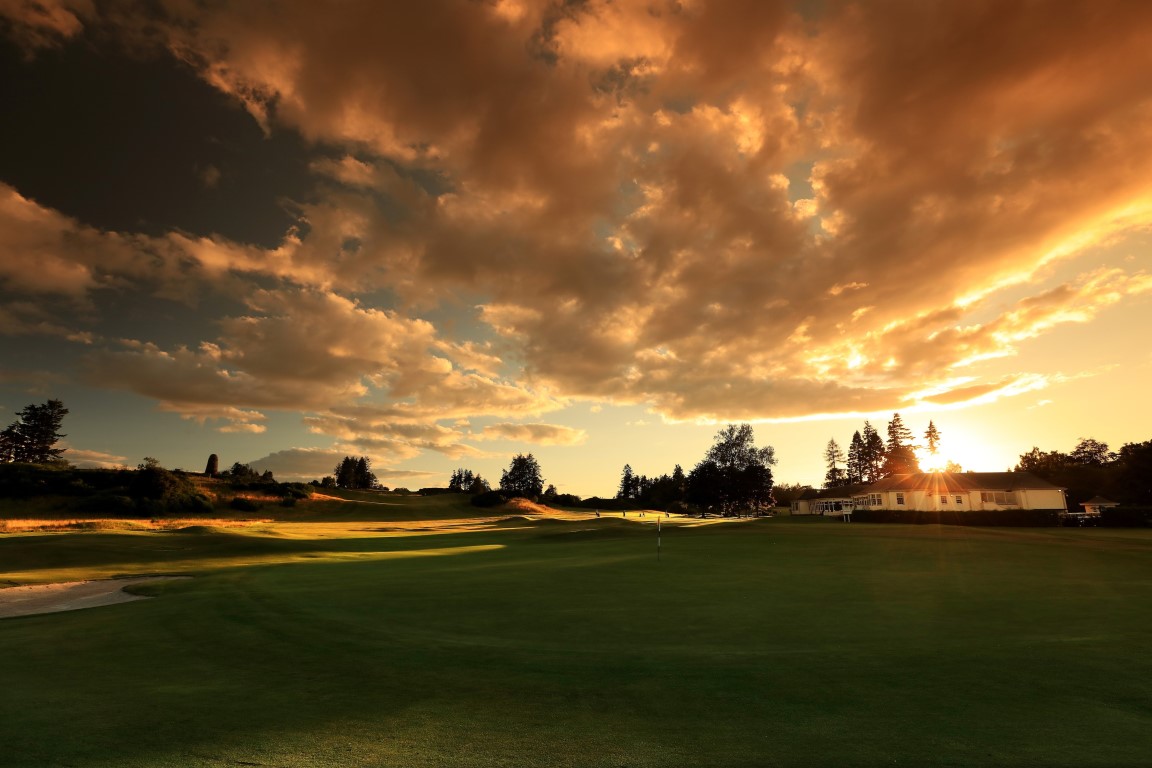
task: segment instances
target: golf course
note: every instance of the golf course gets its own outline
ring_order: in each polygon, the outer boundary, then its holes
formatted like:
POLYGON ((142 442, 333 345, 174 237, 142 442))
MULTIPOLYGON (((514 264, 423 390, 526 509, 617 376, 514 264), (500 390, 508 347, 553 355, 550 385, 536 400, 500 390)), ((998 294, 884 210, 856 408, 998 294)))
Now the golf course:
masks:
POLYGON ((1148 765, 1152 745, 1152 530, 983 528, 866 524, 783 517, 730 521, 612 513, 478 509, 456 494, 373 503, 338 499, 308 502, 268 519, 200 521, 174 527, 107 523, 0 530, 0 587, 158 575, 192 577, 132 584, 129 591, 150 598, 93 608, 0 619, 0 764, 7 768, 209 766, 1126 766, 1148 765))

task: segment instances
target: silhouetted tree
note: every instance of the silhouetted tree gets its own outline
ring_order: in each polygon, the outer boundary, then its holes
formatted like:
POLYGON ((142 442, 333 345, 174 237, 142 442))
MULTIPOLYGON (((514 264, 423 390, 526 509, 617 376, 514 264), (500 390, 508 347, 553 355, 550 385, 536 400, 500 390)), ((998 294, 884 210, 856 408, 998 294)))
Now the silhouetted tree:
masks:
POLYGON ((448 488, 451 491, 462 493, 468 492, 472 485, 475 477, 474 473, 470 469, 460 468, 453 472, 448 488))
POLYGON ((844 453, 835 439, 830 439, 825 449, 824 454, 827 470, 824 484, 826 488, 838 487, 846 484, 847 480, 845 470, 838 467, 839 463, 845 460, 844 453))
POLYGON ((883 440, 869 422, 865 421, 862 436, 864 450, 862 456, 863 482, 873 483, 881 479, 886 452, 883 440))
POLYGON ((1115 500, 1130 504, 1152 506, 1152 440, 1141 443, 1129 443, 1122 446, 1114 463, 1115 479, 1112 491, 1115 500))
POLYGON ((354 473, 354 484, 352 487, 358 489, 371 489, 376 485, 377 479, 374 473, 371 472, 370 465, 370 459, 365 456, 361 456, 356 461, 354 473))
POLYGON ((218 464, 218 458, 217 454, 213 453, 208 458, 204 472, 205 475, 209 477, 215 477, 219 471, 218 464))
POLYGON ((789 506, 791 502, 800 497, 805 491, 810 490, 810 487, 802 484, 776 484, 773 488, 773 495, 778 506, 789 506))
POLYGON ((65 450, 53 447, 64 435, 58 432, 64 418, 69 412, 60 400, 51 399, 41 405, 29 404, 17 414, 19 418, 0 433, 0 462, 7 463, 18 462, 22 463, 45 464, 59 462, 65 450))
POLYGON ((1116 455, 1110 452, 1108 444, 1091 438, 1081 438, 1075 448, 1070 455, 1070 459, 1074 462, 1086 466, 1104 466, 1115 459, 1116 455))
POLYGON ((538 463, 532 454, 517 454, 512 460, 509 469, 502 472, 500 487, 500 491, 510 496, 518 496, 533 499, 539 498, 543 490, 543 481, 540 468, 538 463))
POLYGON ((865 475, 865 448, 861 433, 858 429, 853 435, 849 447, 847 456, 846 479, 849 485, 862 483, 865 475))
POLYGON ((888 425, 888 440, 881 475, 886 478, 893 475, 917 473, 921 471, 912 444, 912 434, 903 423, 899 413, 894 413, 893 418, 888 425))
POLYGON ((716 442, 687 478, 688 500, 698 504, 706 510, 715 509, 725 516, 733 515, 745 510, 756 513, 773 506, 771 466, 776 463, 774 449, 770 446, 759 448, 755 447, 754 432, 749 424, 729 425, 716 434, 716 442))
POLYGON ((622 474, 616 498, 628 500, 638 498, 641 494, 641 485, 640 478, 634 474, 630 464, 625 464, 622 474))
POLYGON ((928 451, 931 456, 937 455, 940 439, 940 435, 932 420, 930 420, 925 436, 928 451))

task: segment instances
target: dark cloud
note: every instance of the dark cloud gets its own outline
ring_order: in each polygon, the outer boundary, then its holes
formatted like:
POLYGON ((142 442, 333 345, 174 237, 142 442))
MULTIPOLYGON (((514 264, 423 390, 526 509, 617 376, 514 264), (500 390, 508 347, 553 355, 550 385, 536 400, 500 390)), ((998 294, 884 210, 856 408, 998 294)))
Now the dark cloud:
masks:
MULTIPOLYGON (((301 410, 316 432, 398 459, 431 449, 454 457, 477 455, 468 440, 502 437, 530 442, 575 443, 579 435, 552 425, 520 422, 582 398, 648 405, 669 419, 802 419, 824 414, 871 413, 930 403, 954 406, 1036 389, 1057 372, 1022 369, 1010 377, 984 363, 1019 354, 1033 338, 1148 293, 1149 279, 1139 261, 1074 268, 1083 252, 1151 222, 1152 12, 1142 3, 997 4, 888 2, 871 4, 534 2, 388 4, 346 1, 265 5, 170 3, 144 25, 117 3, 95 21, 26 21, 11 60, 55 89, 83 57, 99 58, 89 109, 109 122, 147 111, 142 127, 166 137, 155 148, 132 130, 94 121, 85 142, 132 141, 145 145, 135 162, 170 151, 150 172, 173 177, 173 190, 153 201, 203 218, 144 212, 149 179, 129 177, 120 203, 148 221, 119 220, 48 192, 68 173, 110 175, 113 168, 68 154, 54 177, 0 162, 2 242, 18 255, 0 266, 0 288, 91 308, 94 291, 135 290, 185 301, 224 295, 246 309, 217 313, 195 344, 125 334, 124 344, 91 337, 90 381, 147 395, 189 418, 220 421, 226 429, 259 431, 265 409, 301 410), (157 65, 149 77, 133 71, 140 104, 100 98, 115 73, 145 59, 157 65), (473 306, 479 329, 432 320, 444 306, 473 306), (449 421, 482 417, 504 420, 473 433, 449 421), (79 50, 86 29, 114 39, 79 50), (150 104, 165 83, 180 104, 150 104)), ((81 329, 12 303, 10 332, 63 336, 81 329)), ((9 83, 38 115, 11 130, 63 130, 64 117, 9 83)))

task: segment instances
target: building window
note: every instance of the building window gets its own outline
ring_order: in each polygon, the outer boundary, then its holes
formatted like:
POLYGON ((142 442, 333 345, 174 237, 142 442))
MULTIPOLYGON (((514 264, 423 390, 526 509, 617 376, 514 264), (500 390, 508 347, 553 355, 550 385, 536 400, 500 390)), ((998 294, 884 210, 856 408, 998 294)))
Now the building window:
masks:
POLYGON ((948 497, 945 495, 941 495, 940 498, 940 503, 945 506, 948 502, 948 497))
POLYGON ((905 505, 905 494, 901 492, 896 492, 896 505, 905 505))
POLYGON ((955 498, 955 504, 958 505, 962 505, 963 501, 963 497, 960 495, 956 495, 955 498))
POLYGON ((982 502, 994 504, 998 506, 1017 506, 1016 495, 1014 492, 982 492, 981 495, 982 502))
POLYGON ((881 507, 883 504, 882 495, 878 493, 869 494, 869 506, 881 507))

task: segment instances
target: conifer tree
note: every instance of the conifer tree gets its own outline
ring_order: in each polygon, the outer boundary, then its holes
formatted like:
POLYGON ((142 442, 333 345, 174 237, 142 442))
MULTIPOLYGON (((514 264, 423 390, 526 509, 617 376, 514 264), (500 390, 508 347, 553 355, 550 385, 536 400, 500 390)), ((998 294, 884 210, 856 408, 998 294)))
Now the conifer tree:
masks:
POLYGON ((848 451, 846 472, 848 485, 862 483, 865 475, 865 448, 861 433, 858 429, 853 434, 848 451))
POLYGON ((51 399, 41 405, 29 404, 18 413, 19 418, 0 433, 0 463, 19 462, 23 463, 44 464, 59 462, 65 449, 54 448, 59 439, 66 436, 58 432, 64 418, 69 412, 60 400, 51 399))
POLYGON ((938 453, 938 449, 940 440, 940 435, 932 420, 930 420, 925 436, 928 451, 930 455, 934 456, 938 453))
POLYGON ((844 453, 834 438, 829 440, 824 452, 824 456, 826 463, 827 469, 824 486, 827 488, 837 487, 845 484, 845 471, 837 465, 844 460, 844 453))

